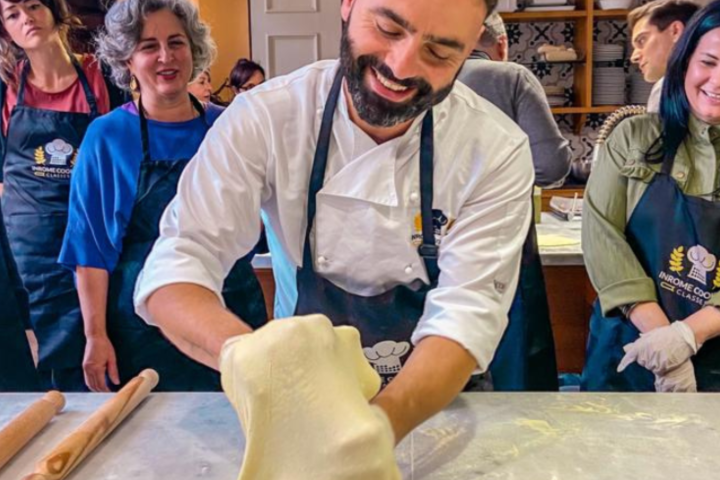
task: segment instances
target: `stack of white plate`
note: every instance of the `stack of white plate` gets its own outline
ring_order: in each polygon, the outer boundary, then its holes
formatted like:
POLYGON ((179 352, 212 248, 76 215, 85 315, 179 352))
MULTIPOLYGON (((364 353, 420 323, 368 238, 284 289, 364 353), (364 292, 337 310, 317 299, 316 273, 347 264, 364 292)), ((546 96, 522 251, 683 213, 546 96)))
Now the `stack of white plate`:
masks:
POLYGON ((641 72, 639 71, 633 71, 630 76, 630 104, 646 105, 654 84, 645 81, 641 72))
POLYGON ((621 105, 625 104, 625 73, 623 67, 595 67, 593 70, 593 99, 592 103, 595 105, 621 105))
POLYGON ((565 105, 566 103, 565 88, 559 85, 547 85, 542 87, 545 92, 548 103, 551 107, 560 107, 565 105))
POLYGON ((623 45, 611 44, 594 43, 593 48, 593 62, 612 62, 623 59, 625 47, 623 45))

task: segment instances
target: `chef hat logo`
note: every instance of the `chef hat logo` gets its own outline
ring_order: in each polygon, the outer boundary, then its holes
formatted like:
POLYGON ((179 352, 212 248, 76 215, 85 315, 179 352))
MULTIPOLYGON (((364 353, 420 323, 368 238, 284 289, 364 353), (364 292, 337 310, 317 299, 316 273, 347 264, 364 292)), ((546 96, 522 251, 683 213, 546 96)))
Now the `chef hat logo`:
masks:
POLYGON ((56 139, 46 145, 45 148, 46 153, 50 156, 50 165, 66 165, 68 158, 74 153, 74 147, 68 143, 61 139, 56 139))
POLYGON ((687 257, 693 265, 688 276, 693 279, 705 285, 707 284, 707 273, 713 271, 717 263, 717 259, 716 256, 708 252, 703 246, 698 245, 689 249, 687 257))
POLYGON ((406 342, 383 341, 378 343, 373 347, 369 348, 367 347, 363 349, 365 355, 368 360, 374 367, 379 374, 394 374, 399 373, 402 367, 401 358, 410 351, 410 344, 406 342))

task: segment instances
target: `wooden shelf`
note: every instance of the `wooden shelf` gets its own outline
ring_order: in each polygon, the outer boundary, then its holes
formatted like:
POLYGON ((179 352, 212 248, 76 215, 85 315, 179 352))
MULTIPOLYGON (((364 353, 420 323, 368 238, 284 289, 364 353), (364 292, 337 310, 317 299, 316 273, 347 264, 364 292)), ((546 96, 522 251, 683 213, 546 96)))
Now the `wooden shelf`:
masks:
POLYGON ((586 113, 587 108, 583 107, 552 107, 551 110, 552 113, 557 115, 564 114, 579 114, 586 113))
POLYGON ((607 20, 626 20, 630 10, 626 9, 621 9, 601 10, 597 9, 593 11, 593 15, 596 19, 607 20))
POLYGON ((583 10, 573 10, 569 11, 536 11, 528 12, 524 11, 518 12, 505 12, 499 13, 505 22, 533 22, 556 21, 564 21, 568 20, 572 21, 585 18, 587 17, 587 11, 583 10))
POLYGON ((572 45, 576 52, 584 53, 584 59, 574 64, 573 79, 573 105, 569 106, 551 108, 553 115, 573 115, 574 131, 579 134, 584 126, 588 114, 610 114, 625 105, 592 105, 593 80, 593 60, 594 32, 595 22, 609 20, 626 20, 630 10, 624 9, 602 10, 596 9, 593 0, 576 0, 577 10, 565 11, 529 11, 501 13, 502 18, 507 22, 535 22, 572 21, 574 25, 574 40, 572 45))
POLYGON ((588 108, 586 113, 593 113, 597 114, 608 113, 612 113, 626 105, 603 105, 601 106, 593 106, 588 108))
POLYGON ((601 106, 597 106, 581 107, 577 106, 563 107, 555 107, 551 108, 552 113, 557 115, 564 114, 594 114, 611 113, 625 105, 612 106, 614 105, 603 105, 601 106))

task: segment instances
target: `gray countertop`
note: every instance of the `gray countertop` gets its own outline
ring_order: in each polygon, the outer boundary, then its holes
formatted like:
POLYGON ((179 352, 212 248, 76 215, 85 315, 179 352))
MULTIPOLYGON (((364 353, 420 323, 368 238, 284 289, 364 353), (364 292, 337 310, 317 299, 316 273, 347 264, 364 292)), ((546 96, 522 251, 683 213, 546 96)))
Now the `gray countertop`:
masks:
MULTIPOLYGON (((578 242, 574 245, 561 247, 540 247, 541 262, 546 266, 584 266, 580 241, 581 233, 581 222, 579 218, 570 222, 561 220, 549 213, 542 213, 541 223, 536 226, 538 236, 549 235, 561 236, 578 242)), ((253 261, 253 267, 260 269, 272 269, 271 254, 265 254, 263 255, 256 255, 253 261)))
MULTIPOLYGON (((692 394, 473 393, 461 395, 450 407, 417 429, 397 447, 396 454, 405 480, 473 480, 477 479, 558 480, 599 479, 603 480, 720 479, 720 395, 692 394)), ((236 415, 221 393, 152 394, 69 478, 101 480, 141 479, 146 480, 179 480, 195 478, 235 480, 242 460, 243 439, 236 415)), ((65 410, 0 473, 1 480, 18 480, 61 439, 110 396, 105 394, 69 394, 65 410)), ((40 395, 22 394, 0 394, 0 425, 4 425, 40 395)))

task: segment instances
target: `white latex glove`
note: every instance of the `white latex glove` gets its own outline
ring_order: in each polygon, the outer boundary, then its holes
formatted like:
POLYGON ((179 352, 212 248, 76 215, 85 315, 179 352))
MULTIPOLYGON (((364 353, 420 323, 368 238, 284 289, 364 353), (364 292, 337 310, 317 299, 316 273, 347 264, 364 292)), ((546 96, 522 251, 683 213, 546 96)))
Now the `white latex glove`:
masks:
POLYGON ((621 372, 634 362, 658 375, 663 375, 685 363, 692 356, 697 353, 698 349, 694 333, 688 325, 681 321, 676 321, 667 326, 657 328, 644 334, 636 341, 624 346, 625 354, 616 371, 621 372))
POLYGON ((694 371, 694 367, 691 360, 688 360, 678 367, 670 371, 663 375, 656 375, 655 380, 655 388, 657 392, 697 392, 697 385, 694 371))
POLYGON ((364 357, 358 331, 350 327, 334 327, 325 316, 315 315, 273 321, 252 333, 229 339, 222 349, 220 361, 223 389, 238 413, 246 437, 246 446, 239 480, 400 480, 401 476, 394 455, 394 434, 386 413, 368 403, 380 389, 380 378, 364 357))

